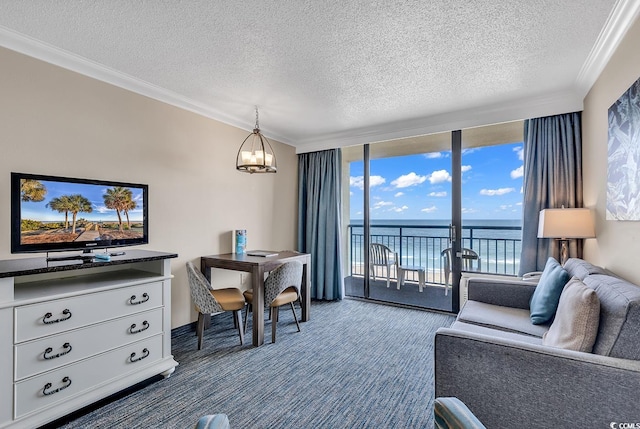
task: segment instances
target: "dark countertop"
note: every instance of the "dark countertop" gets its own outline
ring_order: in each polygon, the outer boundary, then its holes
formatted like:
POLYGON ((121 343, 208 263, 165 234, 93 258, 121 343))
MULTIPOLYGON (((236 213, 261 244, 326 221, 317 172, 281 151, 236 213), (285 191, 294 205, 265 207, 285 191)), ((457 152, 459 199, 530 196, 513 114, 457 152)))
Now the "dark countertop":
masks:
MULTIPOLYGON (((11 277, 54 272, 75 270, 89 268, 149 261, 176 258, 178 254, 153 251, 129 249, 125 250, 113 249, 107 253, 125 251, 124 255, 116 256, 112 256, 110 261, 102 261, 98 259, 78 259, 58 261, 47 261, 46 257, 27 258, 4 260, 0 260, 0 278, 11 277)), ((50 256, 56 257, 56 253, 51 253, 50 256)), ((83 254, 79 251, 78 258, 83 254)), ((94 253, 101 253, 99 250, 94 253)))

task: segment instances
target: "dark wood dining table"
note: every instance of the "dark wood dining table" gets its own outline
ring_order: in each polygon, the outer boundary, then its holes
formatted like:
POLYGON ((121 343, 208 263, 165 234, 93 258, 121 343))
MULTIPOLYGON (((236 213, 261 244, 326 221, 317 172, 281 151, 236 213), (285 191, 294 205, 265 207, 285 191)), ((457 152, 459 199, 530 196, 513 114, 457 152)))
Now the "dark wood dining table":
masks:
POLYGON ((211 268, 225 269, 250 273, 252 286, 254 291, 252 308, 253 346, 259 346, 264 344, 264 275, 285 262, 296 260, 302 262, 304 267, 301 288, 302 314, 301 321, 305 322, 310 319, 310 254, 288 251, 274 251, 272 256, 250 256, 246 254, 239 254, 233 253, 205 256, 201 256, 201 270, 208 280, 211 281, 211 268))

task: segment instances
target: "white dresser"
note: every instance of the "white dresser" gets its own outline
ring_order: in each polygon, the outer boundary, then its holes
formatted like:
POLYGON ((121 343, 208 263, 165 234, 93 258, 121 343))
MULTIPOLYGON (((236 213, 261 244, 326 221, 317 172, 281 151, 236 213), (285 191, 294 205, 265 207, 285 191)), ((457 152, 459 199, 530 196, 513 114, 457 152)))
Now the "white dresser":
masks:
POLYGON ((0 428, 33 428, 54 420, 121 390, 159 374, 168 377, 178 365, 171 354, 171 283, 170 260, 176 254, 128 249, 125 255, 113 258, 111 262, 46 262, 45 257, 0 261, 0 398, 0 428))

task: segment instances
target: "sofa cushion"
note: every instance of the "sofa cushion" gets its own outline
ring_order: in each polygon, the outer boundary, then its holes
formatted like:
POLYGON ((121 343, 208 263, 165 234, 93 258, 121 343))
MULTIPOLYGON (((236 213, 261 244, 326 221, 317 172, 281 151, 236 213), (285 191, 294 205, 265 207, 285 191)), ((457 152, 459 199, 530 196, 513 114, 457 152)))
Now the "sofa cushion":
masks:
POLYGON ((624 280, 610 275, 590 275, 583 280, 586 285, 595 290, 600 301, 600 320, 598 332, 592 353, 614 357, 628 359, 640 360, 640 287, 624 280))
POLYGON ((571 277, 554 258, 550 257, 548 259, 535 291, 533 293, 530 304, 530 318, 532 323, 536 325, 543 324, 552 320, 556 312, 560 296, 564 287, 571 277))
POLYGON ((588 275, 595 274, 607 274, 607 272, 602 268, 594 265, 582 259, 574 258, 569 258, 565 263, 563 267, 569 274, 572 277, 576 277, 580 280, 584 280, 588 275))
POLYGON ((549 324, 533 325, 531 322, 528 310, 502 306, 469 300, 464 306, 458 316, 457 320, 463 322, 488 327, 499 330, 524 334, 540 338, 549 328, 549 324))
POLYGON ((506 331, 500 329, 457 321, 452 324, 450 328, 483 335, 510 340, 524 342, 532 344, 541 345, 543 340, 539 337, 521 333, 506 331))
POLYGON ((560 297, 558 307, 555 318, 548 331, 543 335, 542 344, 549 346, 590 353, 594 345, 598 329, 600 309, 600 302, 595 290, 588 287, 575 276, 565 286, 560 297))

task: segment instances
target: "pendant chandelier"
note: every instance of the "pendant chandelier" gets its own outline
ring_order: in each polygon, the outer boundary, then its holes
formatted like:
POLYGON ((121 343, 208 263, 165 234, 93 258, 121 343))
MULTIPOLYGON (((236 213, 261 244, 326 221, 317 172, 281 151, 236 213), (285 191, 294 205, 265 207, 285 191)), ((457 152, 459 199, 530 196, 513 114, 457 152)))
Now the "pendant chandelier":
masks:
POLYGON ((275 154, 269 142, 262 134, 259 129, 258 110, 257 106, 255 107, 256 115, 255 127, 250 135, 246 137, 238 151, 236 165, 237 170, 251 174, 256 173, 276 173, 277 167, 275 154))

